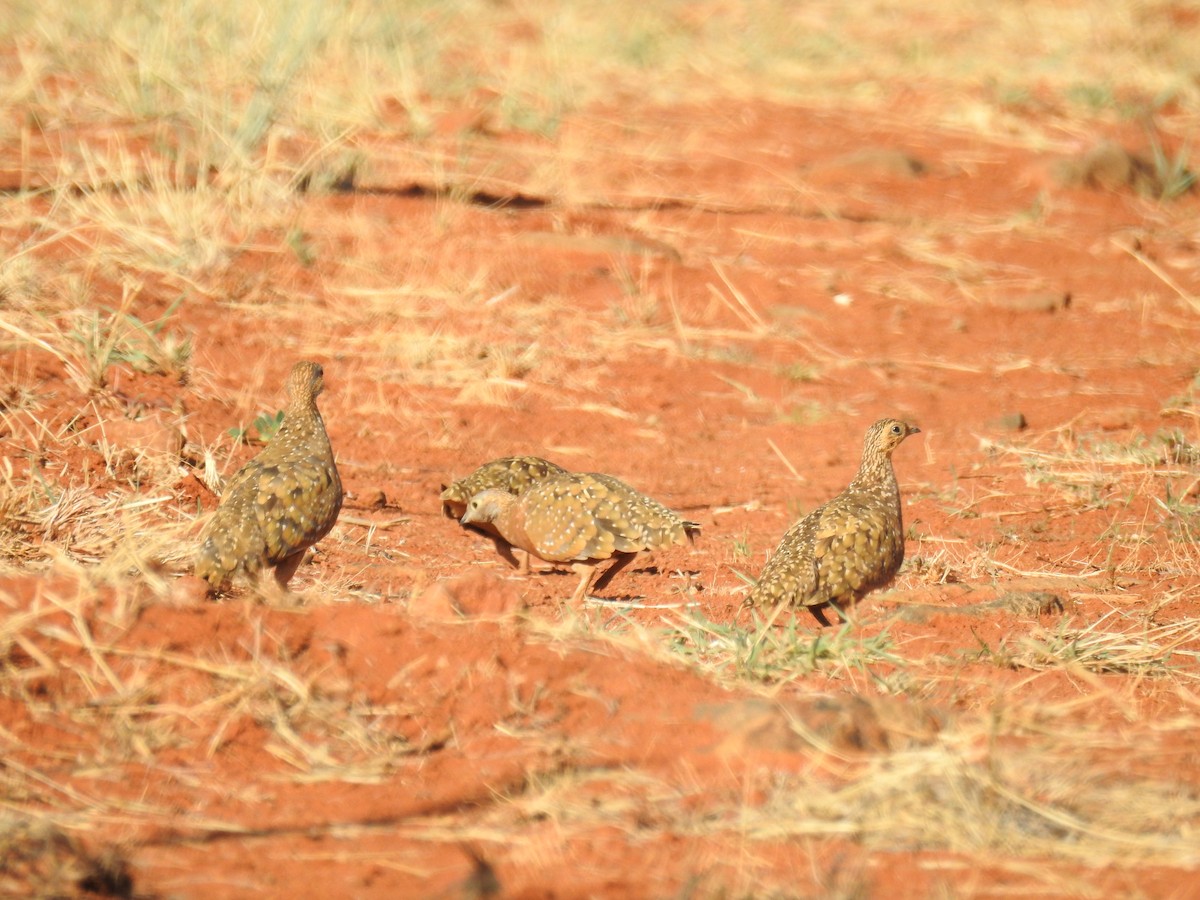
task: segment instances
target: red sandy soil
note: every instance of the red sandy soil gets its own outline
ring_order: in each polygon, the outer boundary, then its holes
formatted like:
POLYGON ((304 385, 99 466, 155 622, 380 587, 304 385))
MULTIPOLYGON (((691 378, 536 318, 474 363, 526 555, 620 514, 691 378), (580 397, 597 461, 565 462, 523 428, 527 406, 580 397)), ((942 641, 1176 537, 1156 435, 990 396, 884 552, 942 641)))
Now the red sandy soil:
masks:
MULTIPOLYGON (((137 418, 156 424, 113 433, 133 451, 180 423, 193 461, 209 446, 227 473, 256 450, 231 444, 225 430, 281 405, 281 381, 297 357, 324 362, 328 387, 321 403, 348 493, 342 521, 296 578, 294 605, 264 602, 246 591, 207 601, 189 577, 94 586, 72 565, 37 566, 0 584, 7 617, 34 616, 33 639, 7 647, 0 719, 9 809, 46 811, 69 840, 11 871, 45 885, 48 856, 96 857, 117 848, 138 897, 798 896, 1200 896, 1200 857, 1160 864, 1151 853, 1101 858, 953 851, 954 844, 888 842, 862 830, 773 833, 763 827, 785 784, 849 784, 888 754, 930 746, 966 721, 994 719, 1012 750, 1079 730, 1078 764, 1200 793, 1200 731, 1155 724, 1197 718, 1195 683, 1116 672, 1000 665, 989 654, 1035 632, 1087 627, 1109 614, 1158 626, 1200 617, 1196 543, 1167 536, 1164 484, 1194 506, 1199 478, 1195 458, 1117 470, 1098 463, 1077 485, 1042 478, 1006 446, 1066 455, 1103 443, 1124 446, 1172 429, 1200 445, 1195 385, 1200 338, 1200 197, 1161 204, 1120 185, 1098 188, 1012 142, 912 129, 902 121, 738 102, 729 106, 580 115, 551 140, 454 133, 414 148, 381 135, 360 140, 368 161, 352 192, 300 195, 296 220, 314 259, 247 246, 203 294, 168 276, 144 283, 133 312, 150 322, 183 293, 170 327, 196 336, 189 384, 116 366, 98 403, 80 395, 52 355, 27 346, 10 354, 4 369, 36 396, 49 429, 137 418), (922 427, 895 455, 911 540, 901 578, 858 609, 857 634, 890 633, 893 661, 796 677, 773 687, 702 674, 660 647, 600 637, 630 621, 654 630, 697 609, 711 622, 748 625, 741 572, 754 576, 790 521, 840 489, 854 471, 866 426, 888 414, 922 427), (700 543, 647 558, 613 580, 608 603, 564 611, 575 577, 564 569, 517 578, 483 541, 440 513, 439 487, 495 456, 529 453, 621 476, 704 526, 700 543), (420 329, 461 337, 472 361, 410 358, 408 315, 360 311, 346 284, 396 290, 430 272, 442 273, 452 298, 421 297, 420 329), (463 160, 457 190, 441 191, 413 160, 444 142, 463 160), (321 710, 356 710, 362 734, 331 733, 321 710), (533 346, 532 363, 489 368, 484 354, 533 346), (976 610, 1011 592, 1061 603, 976 610), (906 660, 920 666, 919 688, 904 689, 906 660), (462 364, 501 380, 445 375, 462 364), (306 311, 275 323, 290 301, 306 311)), ((129 472, 107 467, 98 442, 46 451, 98 494, 129 488, 129 472)), ((167 482, 180 518, 216 502, 187 463, 167 482)), ((1076 151, 1106 137, 1143 152, 1139 131, 1098 128, 1076 151)), ((30 473, 20 431, 1 435, 19 479, 30 473)), ((977 759, 1006 757, 978 728, 977 759)), ((70 238, 45 251, 70 256, 70 238)))

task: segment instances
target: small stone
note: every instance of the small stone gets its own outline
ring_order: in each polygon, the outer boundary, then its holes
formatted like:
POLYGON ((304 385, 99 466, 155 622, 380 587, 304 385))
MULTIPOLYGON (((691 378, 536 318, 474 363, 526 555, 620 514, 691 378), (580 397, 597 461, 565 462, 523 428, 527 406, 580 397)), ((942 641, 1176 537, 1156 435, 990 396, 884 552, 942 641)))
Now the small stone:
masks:
POLYGON ((1016 613, 1026 615, 1037 615, 1062 614, 1065 610, 1065 605, 1058 594, 1045 591, 1010 591, 998 598, 997 605, 1011 610, 1016 613))
POLYGON ((902 150, 890 147, 867 147, 846 154, 816 167, 820 170, 831 170, 864 176, 895 176, 909 178, 917 178, 928 172, 928 166, 920 159, 902 150))
POLYGON ((989 422, 989 427, 995 430, 1017 432, 1025 430, 1028 426, 1028 422, 1022 412, 1014 412, 1005 414, 989 422))
POLYGON ((1155 196, 1161 194, 1163 186, 1151 163, 1129 152, 1115 142, 1105 139, 1078 156, 1057 161, 1051 169, 1051 175, 1058 184, 1067 187, 1087 187, 1104 190, 1117 190, 1131 188, 1142 195, 1155 196))
POLYGON ((1082 424, 1105 431, 1116 431, 1134 428, 1141 416, 1141 412, 1137 407, 1125 406, 1114 406, 1095 411, 1086 417, 1082 424))
POLYGON ((996 296, 993 300, 994 305, 1017 312, 1044 313, 1052 313, 1068 309, 1071 304, 1071 294, 1067 292, 1050 291, 1030 294, 996 296))

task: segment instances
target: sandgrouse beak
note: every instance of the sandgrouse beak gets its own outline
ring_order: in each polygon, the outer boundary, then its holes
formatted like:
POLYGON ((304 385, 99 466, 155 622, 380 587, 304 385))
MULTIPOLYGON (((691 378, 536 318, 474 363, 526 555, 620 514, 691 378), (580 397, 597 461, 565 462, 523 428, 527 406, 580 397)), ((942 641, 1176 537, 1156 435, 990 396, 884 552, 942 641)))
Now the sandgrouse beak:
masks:
POLYGON ((918 427, 909 425, 909 433, 912 434, 921 433, 921 429, 918 427))

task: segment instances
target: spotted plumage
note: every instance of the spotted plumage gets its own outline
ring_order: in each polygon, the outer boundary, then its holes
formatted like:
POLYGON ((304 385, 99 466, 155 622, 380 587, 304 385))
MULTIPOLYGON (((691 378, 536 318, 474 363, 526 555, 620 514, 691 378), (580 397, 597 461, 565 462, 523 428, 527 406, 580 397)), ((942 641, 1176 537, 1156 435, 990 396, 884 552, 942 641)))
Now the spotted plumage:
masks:
POLYGON ((500 490, 485 490, 472 496, 462 517, 463 524, 490 522, 508 543, 549 562, 569 562, 581 578, 571 602, 578 603, 586 596, 601 562, 615 560, 595 582, 595 590, 602 590, 616 574, 630 564, 641 551, 660 549, 692 540, 700 525, 683 519, 663 505, 612 476, 595 473, 566 473, 536 482, 519 496, 500 490))
POLYGON ((893 451, 906 437, 919 432, 918 428, 887 417, 873 424, 866 434, 860 468, 847 488, 839 495, 812 511, 788 530, 762 572, 746 604, 770 609, 782 604, 807 607, 824 626, 829 624, 822 610, 830 605, 838 612, 892 581, 904 559, 904 534, 899 490, 891 459, 893 451))
POLYGON ((315 400, 324 387, 322 366, 311 362, 299 362, 293 367, 287 385, 289 402, 281 425, 268 445, 234 474, 225 487, 217 509, 203 531, 194 572, 217 590, 239 572, 256 579, 264 568, 274 568, 276 581, 285 588, 308 549, 330 532, 337 518, 342 502, 342 488, 328 436, 315 400))

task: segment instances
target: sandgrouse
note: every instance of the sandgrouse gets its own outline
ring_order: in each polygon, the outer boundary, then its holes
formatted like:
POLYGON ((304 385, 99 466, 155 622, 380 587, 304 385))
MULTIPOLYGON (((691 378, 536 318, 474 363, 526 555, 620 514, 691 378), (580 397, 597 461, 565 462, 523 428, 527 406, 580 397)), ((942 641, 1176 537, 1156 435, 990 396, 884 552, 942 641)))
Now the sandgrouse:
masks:
POLYGON ((677 515, 665 506, 614 477, 595 473, 563 473, 537 482, 518 495, 490 488, 472 496, 461 519, 464 524, 490 522, 507 542, 549 562, 568 562, 581 577, 570 602, 577 604, 586 597, 601 562, 615 560, 595 582, 594 589, 600 591, 642 551, 660 549, 691 541, 700 526, 677 515))
MULTIPOLYGON (((482 490, 495 489, 518 496, 532 485, 549 477, 566 474, 567 470, 550 461, 535 456, 518 456, 495 459, 482 465, 468 476, 453 482, 441 491, 443 514, 460 520, 471 498, 482 490)), ((518 567, 521 574, 528 574, 530 569, 529 555, 523 551, 519 560, 515 557, 510 546, 492 523, 480 521, 470 525, 486 534, 494 543, 499 554, 513 565, 518 567)))
POLYGON ((893 451, 907 437, 920 429, 889 417, 876 422, 867 431, 859 470, 843 493, 810 512, 787 531, 747 599, 747 605, 769 608, 782 604, 807 607, 822 625, 830 625, 822 610, 830 605, 842 616, 842 608, 861 600, 865 595, 892 582, 904 559, 904 538, 899 490, 891 459, 893 451))
POLYGON ((446 516, 460 518, 472 496, 482 490, 497 489, 518 495, 531 485, 550 476, 564 474, 567 470, 550 461, 535 456, 516 456, 496 459, 482 465, 469 475, 444 487, 440 495, 446 516))
POLYGON ((218 508, 204 530, 194 572, 217 590, 239 571, 256 580, 264 567, 273 567, 277 583, 285 589, 308 548, 323 538, 332 529, 342 505, 342 488, 328 436, 315 400, 323 389, 323 369, 319 364, 303 361, 293 367, 287 383, 289 401, 280 427, 268 445, 231 477, 222 494, 218 508))

